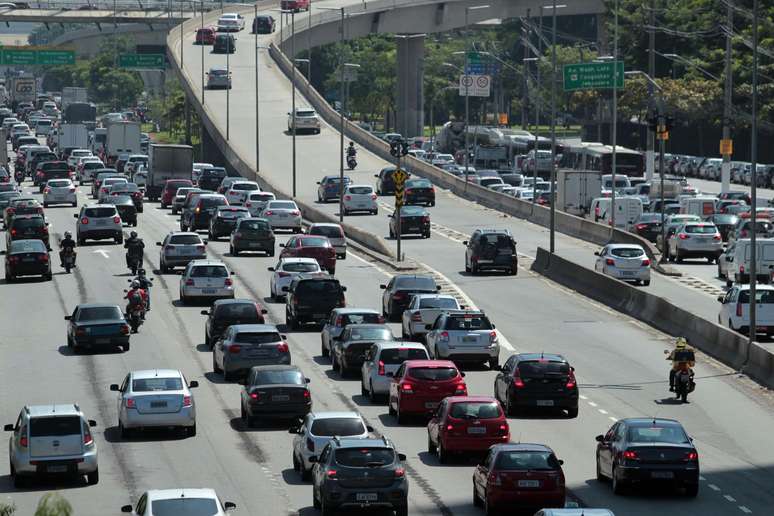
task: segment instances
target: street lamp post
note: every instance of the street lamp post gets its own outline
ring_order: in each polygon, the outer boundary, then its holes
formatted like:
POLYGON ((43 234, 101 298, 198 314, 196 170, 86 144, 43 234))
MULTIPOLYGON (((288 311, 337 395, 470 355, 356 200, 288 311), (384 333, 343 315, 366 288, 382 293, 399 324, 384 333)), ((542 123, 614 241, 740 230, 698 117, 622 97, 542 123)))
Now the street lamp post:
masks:
POLYGON ((470 153, 469 130, 469 80, 468 76, 469 72, 469 57, 470 47, 469 24, 469 12, 475 10, 489 9, 489 5, 472 6, 465 7, 465 60, 463 73, 465 89, 465 178, 465 190, 469 181, 469 165, 470 153))
MULTIPOLYGON (((255 52, 254 56, 255 74, 255 133, 256 171, 256 177, 260 169, 260 158, 259 117, 259 56, 258 35, 257 24, 254 28, 254 40, 255 52)), ((257 2, 254 7, 254 25, 257 18, 257 2)))
MULTIPOLYGON (((297 63, 306 63, 307 65, 307 71, 309 71, 309 66, 310 60, 306 58, 296 58, 294 61, 297 63)), ((310 82, 310 78, 308 74, 307 77, 307 81, 310 82)))
MULTIPOLYGON (((226 90, 226 139, 228 142, 230 135, 230 93, 231 87, 229 86, 226 90)), ((226 57, 227 78, 231 81, 230 62, 230 56, 232 49, 232 41, 229 37, 228 41, 226 57)))
POLYGON ((756 301, 757 273, 757 231, 755 227, 757 215, 757 136, 758 122, 757 118, 758 88, 758 0, 753 0, 752 45, 753 54, 752 65, 752 92, 751 161, 751 218, 753 226, 750 239, 750 245, 752 250, 750 254, 750 290, 749 299, 750 323, 749 336, 744 363, 745 367, 749 361, 751 348, 755 340, 757 323, 756 301))
MULTIPOLYGON (((550 253, 553 254, 555 250, 555 212, 556 204, 555 200, 556 165, 556 133, 555 129, 556 115, 556 75, 557 71, 556 56, 556 34, 557 30, 556 23, 556 12, 557 8, 556 1, 554 0, 552 7, 552 72, 551 107, 552 112, 551 127, 551 164, 550 205, 550 253)), ((537 164, 537 151, 536 153, 536 166, 537 164)))
MULTIPOLYGON (((292 76, 291 80, 292 84, 292 118, 293 122, 292 127, 292 196, 295 200, 297 192, 297 179, 296 175, 297 171, 296 138, 297 131, 296 126, 296 108, 295 104, 296 96, 296 88, 295 84, 296 72, 296 68, 295 63, 291 61, 292 67, 292 76)), ((294 17, 295 11, 291 10, 291 53, 292 59, 295 59, 295 34, 294 17)))

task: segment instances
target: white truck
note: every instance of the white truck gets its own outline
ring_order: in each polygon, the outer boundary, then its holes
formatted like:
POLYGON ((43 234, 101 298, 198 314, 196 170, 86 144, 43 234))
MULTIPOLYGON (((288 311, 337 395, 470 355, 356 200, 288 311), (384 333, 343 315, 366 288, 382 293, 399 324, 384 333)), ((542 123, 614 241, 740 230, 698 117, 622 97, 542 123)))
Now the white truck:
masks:
POLYGON ((146 195, 150 201, 158 200, 166 181, 170 179, 191 179, 193 163, 193 147, 186 145, 160 144, 151 144, 149 149, 148 173, 145 185, 146 195))
POLYGON ((11 77, 9 91, 11 103, 14 107, 21 102, 35 102, 36 96, 37 83, 34 76, 26 76, 11 77))
MULTIPOLYGON (((674 179, 667 179, 666 176, 663 182, 664 196, 665 199, 677 199, 682 192, 683 188, 683 184, 682 181, 674 179)), ((655 176, 651 182, 651 187, 649 193, 650 200, 656 200, 661 198, 661 180, 659 176, 655 176)))
POLYGON ((118 121, 107 124, 105 147, 103 160, 108 167, 113 166, 121 154, 126 154, 128 155, 141 153, 141 142, 140 144, 141 130, 140 123, 131 121, 118 121))
POLYGON ((62 89, 61 102, 61 110, 63 114, 71 103, 88 103, 88 98, 87 89, 82 87, 65 87, 62 89))
POLYGON ((58 129, 57 136, 56 147, 61 151, 67 148, 88 149, 89 138, 88 131, 84 124, 61 124, 58 129))
MULTIPOLYGON (((637 197, 616 197, 615 202, 615 225, 617 229, 628 231, 637 220, 643 214, 643 202, 637 197)), ((609 226, 612 225, 612 220, 613 206, 611 198, 603 198, 598 201, 599 213, 599 222, 609 226)))
POLYGON ((706 219, 715 213, 717 198, 710 196, 698 196, 694 197, 684 197, 680 199, 680 213, 696 215, 704 219, 706 219))
POLYGON ((592 200, 601 196, 602 186, 601 172, 597 171, 590 171, 566 169, 557 169, 557 189, 558 209, 573 214, 581 216, 588 213, 592 200))

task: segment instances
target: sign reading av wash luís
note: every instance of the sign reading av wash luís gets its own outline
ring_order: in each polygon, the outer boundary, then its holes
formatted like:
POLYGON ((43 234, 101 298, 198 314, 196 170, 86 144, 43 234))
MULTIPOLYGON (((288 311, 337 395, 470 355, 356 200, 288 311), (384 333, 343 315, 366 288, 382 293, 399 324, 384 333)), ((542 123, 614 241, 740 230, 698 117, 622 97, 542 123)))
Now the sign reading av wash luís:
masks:
POLYGON ((0 64, 10 66, 52 65, 69 65, 75 63, 75 52, 72 50, 65 50, 46 48, 27 46, 22 47, 4 47, 0 48, 0 64))
POLYGON ((624 63, 621 61, 611 62, 598 62, 567 64, 563 66, 563 82, 565 91, 571 91, 593 89, 622 89, 624 84, 624 63))

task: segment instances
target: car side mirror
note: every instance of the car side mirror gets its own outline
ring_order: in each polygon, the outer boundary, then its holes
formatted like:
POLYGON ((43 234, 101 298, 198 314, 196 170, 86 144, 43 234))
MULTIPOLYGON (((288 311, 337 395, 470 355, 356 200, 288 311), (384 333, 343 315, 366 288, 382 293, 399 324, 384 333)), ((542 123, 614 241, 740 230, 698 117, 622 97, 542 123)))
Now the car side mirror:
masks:
POLYGON ((560 459, 557 460, 557 461, 560 466, 564 464, 564 461, 560 459))
POLYGON ((468 245, 468 241, 463 241, 462 244, 466 246, 468 245))
POLYGON ((386 371, 386 376, 391 378, 394 377, 394 372, 390 371, 388 371, 387 373, 386 371))
POLYGON ((308 462, 313 463, 317 463, 318 461, 318 457, 315 455, 308 457, 308 462))
POLYGON ((379 178, 379 175, 377 174, 374 175, 375 178, 379 178))
POLYGON ((73 217, 77 219, 78 218, 78 214, 73 214, 73 217))
POLYGON ((208 310, 203 310, 200 312, 202 316, 203 315, 209 316, 210 314, 208 310))
POLYGON ((318 181, 315 183, 319 185, 322 183, 319 181, 318 181))
POLYGON ((426 324, 425 327, 425 329, 429 331, 433 329, 433 325, 431 324, 426 324))
POLYGON ((109 388, 110 391, 119 391, 119 385, 117 384, 111 384, 109 388))
POLYGON ((247 385, 247 381, 246 378, 241 378, 236 382, 240 385, 247 385))
POLYGON ((189 382, 189 388, 195 388, 199 387, 199 385, 198 381, 194 381, 196 380, 189 382))
POLYGON ((261 314, 264 315, 268 313, 268 310, 264 309, 261 309, 261 314))
POLYGON ((299 428, 297 427, 291 427, 288 429, 288 433, 291 434, 298 434, 299 432, 299 428))
POLYGON ((463 379, 466 375, 466 373, 464 372, 460 372, 460 375, 463 379))
POLYGON ((234 276, 238 274, 237 273, 236 271, 232 271, 231 270, 230 275, 234 276))
POLYGON ((398 454, 398 459, 401 461, 406 461, 407 459, 406 455, 401 453, 398 454))
POLYGON ((157 241, 156 244, 156 246, 160 246, 158 247, 162 246, 162 243, 157 241))
POLYGON ((380 284, 379 287, 381 289, 385 289, 387 288, 386 285, 382 284, 380 284))
POLYGON ((228 501, 224 503, 224 507, 226 511, 229 511, 236 508, 238 506, 233 502, 228 501))
POLYGON ((275 270, 275 268, 273 267, 267 267, 267 271, 274 272, 275 270))
POLYGON ((126 513, 131 513, 133 509, 131 505, 125 505, 121 507, 121 512, 126 513))
POLYGON ((4 425, 4 431, 14 431, 14 425, 12 424, 8 424, 4 425))
POLYGON ((597 435, 595 438, 596 441, 602 443, 600 442, 604 442, 604 436, 602 435, 597 435))
POLYGON ((724 296, 720 295, 722 296, 718 296, 717 299, 718 302, 723 303, 724 301, 724 296))
POLYGON ((492 369, 497 371, 501 371, 503 370, 502 366, 498 364, 499 365, 495 365, 492 369))
POLYGON ((347 291, 347 287, 346 286, 342 286, 341 288, 342 292, 346 292, 347 291))
POLYGON ((97 422, 94 420, 89 419, 88 422, 89 426, 91 427, 95 427, 97 426, 97 422))
POLYGON ((374 432, 374 430, 372 426, 368 425, 367 424, 366 429, 369 432, 374 432))
POLYGON ((436 288, 437 291, 440 291, 441 290, 441 286, 439 285, 437 285, 436 288))
POLYGON ((69 320, 67 321, 71 320, 71 316, 70 315, 66 315, 65 317, 64 315, 64 320, 69 320))
POLYGON ((281 290, 284 292, 288 292, 290 291, 288 287, 287 286, 283 286, 281 290))

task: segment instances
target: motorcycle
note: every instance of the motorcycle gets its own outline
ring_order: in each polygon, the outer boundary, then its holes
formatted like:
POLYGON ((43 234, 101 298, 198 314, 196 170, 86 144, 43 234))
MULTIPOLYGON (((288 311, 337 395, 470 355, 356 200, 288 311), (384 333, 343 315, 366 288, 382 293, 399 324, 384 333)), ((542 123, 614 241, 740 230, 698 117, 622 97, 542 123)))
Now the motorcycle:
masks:
POLYGON ((676 399, 681 399, 682 403, 686 403, 688 394, 695 390, 694 374, 692 370, 686 370, 678 371, 675 375, 675 387, 676 399))
POLYGON ((142 256, 135 255, 131 255, 127 252, 126 257, 127 265, 133 275, 136 275, 139 268, 141 268, 142 256))
POLYGON ((62 265, 68 275, 71 271, 71 269, 75 267, 76 257, 76 252, 69 248, 62 251, 62 265))
POLYGON ((14 178, 17 184, 21 185, 24 179, 24 172, 22 171, 16 171, 14 175, 14 178))
POLYGON ((150 293, 153 282, 152 278, 145 277, 143 282, 138 275, 132 279, 128 279, 127 282, 131 283, 134 281, 140 281, 141 287, 145 291, 147 295, 147 299, 145 309, 146 312, 150 311, 150 293))
MULTIPOLYGON (((145 308, 144 304, 139 303, 127 307, 127 312, 125 315, 125 317, 130 326, 132 333, 138 333, 139 327, 143 324, 145 316, 145 308)), ((126 289, 124 292, 128 292, 126 289)))
POLYGON ((347 157, 347 165, 349 169, 350 170, 354 170, 358 164, 354 155, 350 155, 348 156, 347 157))

